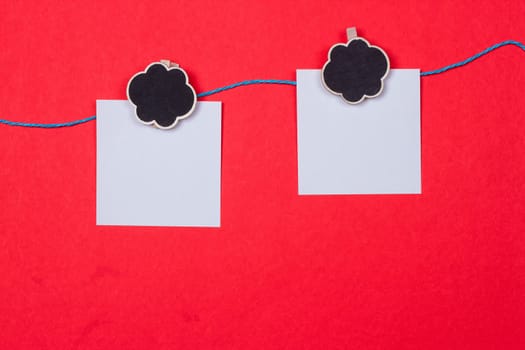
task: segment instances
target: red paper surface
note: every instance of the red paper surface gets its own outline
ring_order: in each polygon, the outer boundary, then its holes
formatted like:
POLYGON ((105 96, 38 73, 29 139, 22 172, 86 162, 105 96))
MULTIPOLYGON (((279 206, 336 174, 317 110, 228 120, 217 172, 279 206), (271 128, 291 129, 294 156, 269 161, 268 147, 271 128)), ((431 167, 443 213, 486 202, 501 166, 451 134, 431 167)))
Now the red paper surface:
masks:
MULTIPOLYGON (((525 342, 525 297, 524 112, 525 54, 516 47, 504 47, 465 67, 438 76, 422 78, 422 196, 297 196, 295 87, 288 86, 248 86, 206 98, 223 102, 222 229, 115 227, 95 227, 95 122, 71 128, 44 130, 0 126, 0 349, 523 349, 525 342)), ((167 58, 182 64, 199 92, 250 78, 294 79, 296 68, 321 68, 331 45, 345 40, 347 26, 357 26, 359 33, 388 52, 393 68, 433 69, 460 60, 506 38, 525 42, 525 3, 521 1, 314 1, 158 1, 148 4, 143 1, 2 1, 0 15, 0 118, 36 122, 61 122, 95 115, 95 99, 125 99, 125 86, 130 76, 157 59, 167 58)))

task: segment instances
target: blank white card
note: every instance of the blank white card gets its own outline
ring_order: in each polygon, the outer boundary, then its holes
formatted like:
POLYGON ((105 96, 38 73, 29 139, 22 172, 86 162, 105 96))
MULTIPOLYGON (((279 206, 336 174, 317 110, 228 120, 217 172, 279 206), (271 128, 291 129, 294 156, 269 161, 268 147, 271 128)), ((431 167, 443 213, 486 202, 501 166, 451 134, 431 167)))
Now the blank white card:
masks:
POLYGON ((300 195, 342 194, 421 194, 420 87, 420 74, 418 69, 392 69, 386 79, 383 93, 376 98, 368 99, 357 105, 351 105, 323 88, 320 70, 297 70, 297 129, 298 151, 298 190, 300 195))
POLYGON ((97 100, 97 197, 96 220, 98 225, 181 226, 220 227, 221 139, 221 102, 198 102, 194 113, 189 117, 179 122, 175 128, 168 130, 163 130, 140 123, 134 115, 134 107, 127 100, 97 100))

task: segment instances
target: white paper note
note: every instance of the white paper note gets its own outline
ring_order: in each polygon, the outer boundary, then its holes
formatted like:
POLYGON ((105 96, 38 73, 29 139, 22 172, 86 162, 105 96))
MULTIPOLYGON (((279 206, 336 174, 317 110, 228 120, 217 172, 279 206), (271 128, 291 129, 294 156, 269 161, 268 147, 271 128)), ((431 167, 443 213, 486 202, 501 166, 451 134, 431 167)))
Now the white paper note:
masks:
POLYGON ((379 96, 356 105, 347 104, 339 97, 325 90, 321 84, 321 70, 297 70, 297 110, 298 164, 299 194, 305 195, 340 194, 421 194, 420 116, 420 78, 418 69, 392 69, 385 81, 384 92, 379 96))
POLYGON ((97 108, 97 225, 175 226, 187 226, 220 227, 221 139, 221 102, 198 102, 193 114, 178 124, 174 129, 162 130, 138 122, 134 114, 134 108, 127 100, 98 100, 97 108))

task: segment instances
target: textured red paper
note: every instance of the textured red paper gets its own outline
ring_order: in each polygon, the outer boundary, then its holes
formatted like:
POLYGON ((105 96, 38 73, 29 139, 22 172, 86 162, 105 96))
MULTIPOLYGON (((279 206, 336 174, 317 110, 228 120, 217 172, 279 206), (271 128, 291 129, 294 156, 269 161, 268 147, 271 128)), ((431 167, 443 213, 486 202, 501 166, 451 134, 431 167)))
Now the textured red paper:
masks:
MULTIPOLYGON (((422 80, 422 156, 423 196, 297 196, 295 88, 288 86, 249 86, 206 98, 223 102, 222 229, 95 227, 95 122, 67 129, 39 130, 0 126, 0 349, 523 349, 525 342, 525 163, 524 112, 525 54, 516 47, 505 47, 463 68, 422 80)), ((344 40, 346 26, 357 26, 359 33, 388 52, 393 68, 433 69, 459 60, 505 39, 525 41, 525 3, 521 1, 375 1, 158 1, 147 4, 143 1, 2 1, 0 15, 0 118, 36 122, 60 122, 95 115, 95 99, 124 99, 127 79, 153 61, 166 57, 183 65, 199 92, 242 80, 258 78, 294 79, 296 68, 322 68, 329 47, 344 40)))

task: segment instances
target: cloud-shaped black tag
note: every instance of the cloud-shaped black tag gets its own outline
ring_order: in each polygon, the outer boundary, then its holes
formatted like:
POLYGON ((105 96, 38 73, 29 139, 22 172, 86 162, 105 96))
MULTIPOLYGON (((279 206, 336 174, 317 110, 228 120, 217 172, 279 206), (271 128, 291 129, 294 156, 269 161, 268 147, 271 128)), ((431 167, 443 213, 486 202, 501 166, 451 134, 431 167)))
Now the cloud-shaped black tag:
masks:
POLYGON ((136 107, 136 115, 142 123, 150 125, 152 124, 163 129, 168 129, 174 127, 178 121, 188 117, 194 110, 196 103, 196 94, 193 88, 188 82, 188 77, 184 70, 178 67, 168 67, 161 63, 152 63, 144 72, 136 73, 129 82, 127 90, 128 98, 136 107))
POLYGON ((387 76, 389 69, 389 60, 385 52, 380 47, 372 46, 364 39, 359 37, 354 37, 346 44, 338 44, 333 46, 330 50, 328 56, 328 60, 325 64, 322 71, 322 77, 325 87, 331 92, 340 96, 347 102, 351 104, 357 104, 367 98, 377 97, 381 92, 383 88, 383 79, 387 76))

